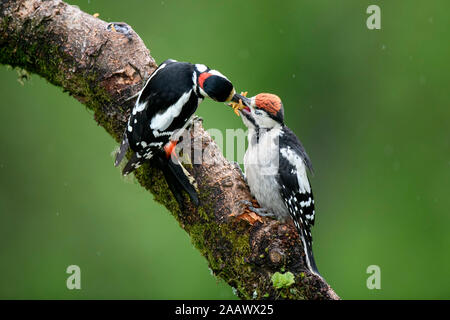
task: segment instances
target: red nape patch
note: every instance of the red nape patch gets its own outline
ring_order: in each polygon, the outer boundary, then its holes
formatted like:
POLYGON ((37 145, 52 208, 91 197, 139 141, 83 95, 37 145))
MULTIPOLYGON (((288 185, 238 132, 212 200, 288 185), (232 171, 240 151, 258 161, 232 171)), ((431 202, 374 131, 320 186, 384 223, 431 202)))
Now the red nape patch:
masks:
POLYGON ((260 93, 262 94, 258 94, 255 98, 255 104, 257 108, 263 109, 272 114, 273 115, 277 115, 277 114, 280 110, 282 108, 282 104, 281 100, 277 95, 266 93, 260 93))
POLYGON ((203 72, 205 73, 201 73, 198 79, 198 82, 201 88, 203 89, 204 81, 209 77, 213 75, 207 72, 203 72))
POLYGON ((174 151, 177 144, 177 141, 171 141, 165 145, 164 148, 167 159, 169 159, 174 151))

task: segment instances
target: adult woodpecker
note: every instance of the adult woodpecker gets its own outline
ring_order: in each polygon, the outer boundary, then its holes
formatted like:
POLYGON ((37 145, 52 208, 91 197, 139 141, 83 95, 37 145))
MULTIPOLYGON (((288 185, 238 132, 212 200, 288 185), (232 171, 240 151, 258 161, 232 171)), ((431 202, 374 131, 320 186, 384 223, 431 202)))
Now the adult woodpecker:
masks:
POLYGON ((187 173, 178 161, 169 161, 176 145, 180 130, 184 129, 189 123, 200 102, 205 98, 210 98, 218 102, 237 101, 243 97, 236 93, 232 83, 217 70, 213 70, 202 64, 194 64, 168 59, 161 64, 152 74, 139 94, 128 121, 120 148, 115 161, 115 166, 119 165, 130 147, 133 154, 121 173, 126 176, 147 161, 159 167, 163 172, 170 189, 181 206, 183 198, 181 191, 186 191, 193 202, 197 205, 198 201, 196 190, 192 185, 192 181, 186 175, 187 173))
POLYGON ((284 111, 282 102, 278 96, 266 93, 262 93, 250 98, 241 98, 246 106, 241 106, 240 111, 244 123, 248 128, 248 137, 249 145, 244 157, 245 176, 251 192, 263 209, 248 206, 258 214, 274 216, 281 221, 292 220, 297 230, 304 247, 307 266, 315 274, 320 275, 315 262, 312 249, 312 243, 311 228, 314 224, 315 214, 313 195, 307 174, 307 168, 312 172, 312 165, 310 159, 298 138, 284 123, 284 111))

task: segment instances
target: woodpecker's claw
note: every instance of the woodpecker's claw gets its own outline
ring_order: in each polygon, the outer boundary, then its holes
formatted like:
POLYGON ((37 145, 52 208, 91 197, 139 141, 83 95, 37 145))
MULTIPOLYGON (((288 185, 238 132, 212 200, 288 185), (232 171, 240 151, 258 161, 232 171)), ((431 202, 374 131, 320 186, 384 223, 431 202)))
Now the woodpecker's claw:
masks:
POLYGON ((276 217, 275 214, 267 210, 267 209, 255 207, 254 205, 258 203, 252 203, 252 202, 245 200, 240 200, 239 202, 246 206, 246 210, 248 210, 255 213, 260 216, 265 217, 269 217, 273 218, 276 217))
POLYGON ((254 212, 260 216, 274 218, 277 216, 274 213, 267 210, 263 208, 259 208, 249 207, 247 208, 254 212))

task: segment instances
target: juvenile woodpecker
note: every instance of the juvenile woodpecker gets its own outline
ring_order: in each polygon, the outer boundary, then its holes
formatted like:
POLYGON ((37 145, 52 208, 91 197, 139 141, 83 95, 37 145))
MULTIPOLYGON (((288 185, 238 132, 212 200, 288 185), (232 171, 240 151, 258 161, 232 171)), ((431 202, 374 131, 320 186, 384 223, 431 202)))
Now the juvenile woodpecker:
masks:
POLYGON ((242 97, 236 93, 232 83, 223 75, 219 71, 213 70, 202 64, 194 64, 168 59, 161 64, 151 75, 138 97, 128 121, 120 148, 115 161, 115 166, 119 165, 129 147, 134 153, 122 171, 122 175, 128 175, 145 162, 150 161, 161 169, 172 192, 181 205, 182 199, 181 190, 186 191, 194 203, 198 204, 197 194, 180 163, 169 161, 176 145, 177 139, 176 135, 179 130, 186 127, 201 101, 205 98, 210 98, 218 102, 237 101, 242 97))
POLYGON ((284 123, 284 111, 282 102, 278 96, 266 93, 262 93, 250 98, 243 97, 242 101, 245 105, 240 111, 244 123, 248 128, 248 148, 244 157, 245 176, 252 194, 263 209, 251 208, 255 212, 264 215, 271 215, 282 221, 292 220, 297 230, 305 251, 307 267, 315 274, 320 275, 315 262, 312 249, 312 243, 311 228, 314 224, 315 214, 313 194, 307 174, 307 168, 312 172, 312 165, 310 159, 298 138, 284 123))

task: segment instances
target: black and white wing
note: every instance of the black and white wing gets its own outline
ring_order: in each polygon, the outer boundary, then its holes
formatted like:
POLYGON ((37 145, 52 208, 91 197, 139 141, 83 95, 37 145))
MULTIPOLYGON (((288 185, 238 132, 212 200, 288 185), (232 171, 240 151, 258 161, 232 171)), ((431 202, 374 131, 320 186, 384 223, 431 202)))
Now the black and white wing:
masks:
MULTIPOLYGON (((168 65, 176 62, 175 60, 169 59, 159 65, 159 67, 154 71, 146 82, 142 90, 138 94, 136 102, 128 121, 127 125, 125 129, 119 151, 116 155, 116 157, 114 165, 117 166, 121 163, 130 145, 128 138, 128 134, 134 130, 133 125, 139 128, 140 122, 138 121, 146 119, 142 119, 142 114, 136 117, 137 113, 145 110, 149 105, 144 101, 149 98, 151 94, 151 83, 157 74, 168 65), (144 95, 144 91, 146 92, 144 95), (134 116, 132 120, 132 116, 134 116)), ((143 131, 136 128, 135 133, 143 131)))
POLYGON ((184 124, 196 110, 199 101, 195 92, 193 75, 195 74, 193 64, 182 62, 176 62, 172 60, 161 64, 159 68, 154 72, 144 88, 138 99, 130 117, 127 130, 128 140, 132 149, 136 151, 140 150, 142 146, 136 144, 142 142, 142 138, 145 138, 144 145, 148 145, 152 143, 167 142, 174 130, 181 128, 184 124))
POLYGON ((196 110, 200 100, 196 92, 197 72, 192 64, 173 60, 166 60, 156 69, 147 81, 137 100, 129 118, 122 143, 115 164, 119 165, 129 146, 134 152, 122 171, 122 175, 128 175, 144 163, 151 160, 153 166, 157 166, 163 173, 170 189, 178 202, 182 207, 184 198, 181 191, 186 191, 194 204, 198 206, 198 196, 195 188, 179 162, 170 160, 165 153, 164 149, 178 129, 182 129, 196 110))
POLYGON ((280 193, 297 229, 305 250, 307 263, 310 270, 315 273, 319 274, 314 258, 312 248, 312 243, 311 228, 314 224, 315 216, 315 211, 313 194, 307 174, 307 169, 312 169, 310 160, 299 140, 286 126, 283 130, 283 139, 280 139, 279 170, 278 180, 280 187, 280 193))
POLYGON ((130 173, 144 162, 152 157, 157 150, 161 150, 164 145, 168 142, 173 133, 184 125, 195 111, 199 103, 199 99, 194 91, 195 89, 194 83, 196 75, 192 64, 173 60, 166 60, 152 74, 138 98, 130 116, 124 136, 124 140, 135 153, 123 169, 123 174, 126 175, 130 173))

